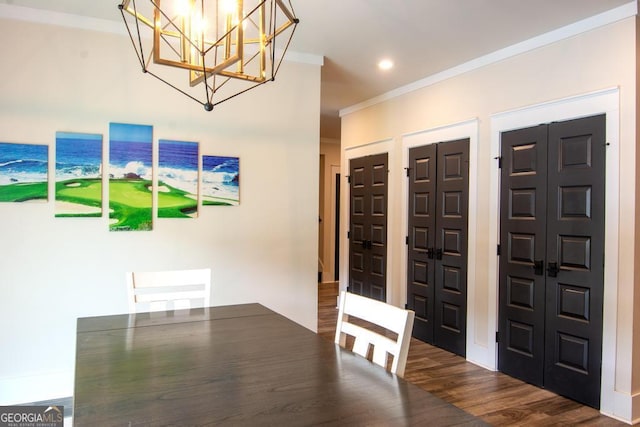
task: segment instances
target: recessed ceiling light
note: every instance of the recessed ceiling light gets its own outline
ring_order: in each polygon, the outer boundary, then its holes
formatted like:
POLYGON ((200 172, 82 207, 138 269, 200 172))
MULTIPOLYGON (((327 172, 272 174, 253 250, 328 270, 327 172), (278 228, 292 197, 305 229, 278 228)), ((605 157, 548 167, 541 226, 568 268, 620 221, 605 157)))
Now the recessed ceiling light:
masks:
POLYGON ((382 70, 388 70, 392 68, 394 64, 393 63, 390 59, 382 59, 378 64, 378 68, 382 70))

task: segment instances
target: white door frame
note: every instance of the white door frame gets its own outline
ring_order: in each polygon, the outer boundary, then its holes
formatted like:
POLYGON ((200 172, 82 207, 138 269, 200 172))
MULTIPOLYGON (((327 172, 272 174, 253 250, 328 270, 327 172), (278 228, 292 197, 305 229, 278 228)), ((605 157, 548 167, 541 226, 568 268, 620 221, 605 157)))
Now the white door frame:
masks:
MULTIPOLYGON (((468 195, 467 286, 467 320, 466 349, 467 359, 473 361, 476 357, 476 345, 475 334, 477 317, 475 303, 477 299, 477 292, 476 267, 478 188, 477 184, 478 158, 478 143, 479 137, 478 118, 465 121, 402 135, 402 162, 404 168, 409 168, 409 149, 430 144, 469 138, 469 182, 468 195)), ((403 233, 408 234, 408 198, 409 184, 408 179, 402 178, 401 223, 403 233)), ((405 244, 401 257, 400 267, 402 280, 401 295, 402 301, 407 302, 408 248, 405 244)))
MULTIPOLYGON (((615 391, 617 321, 619 218, 619 206, 620 202, 619 185, 620 147, 619 138, 620 131, 619 116, 619 88, 606 90, 563 99, 496 114, 491 117, 491 151, 494 156, 501 156, 500 136, 502 132, 555 121, 562 121, 606 113, 606 134, 607 148, 605 188, 605 243, 603 317, 603 340, 601 386, 601 412, 609 414, 619 413, 620 407, 628 404, 628 398, 615 391)), ((499 265, 497 256, 489 259, 489 290, 488 333, 493 334, 498 330, 498 285, 499 265)), ((500 172, 497 168, 491 175, 490 190, 490 219, 489 248, 496 248, 499 241, 499 210, 500 172)), ((497 369, 498 347, 496 342, 487 355, 487 361, 493 362, 493 370, 497 369)))
MULTIPOLYGON (((389 172, 387 183, 388 189, 399 178, 397 168, 393 168, 394 162, 393 148, 394 140, 390 138, 343 150, 341 162, 341 210, 340 233, 340 272, 339 291, 346 290, 348 286, 349 276, 349 241, 347 234, 349 227, 350 204, 349 200, 350 191, 347 178, 349 174, 350 160, 361 157, 377 154, 388 153, 388 168, 389 172)), ((390 288, 390 279, 392 275, 392 260, 391 243, 389 239, 390 233, 389 229, 397 220, 391 207, 397 203, 394 196, 394 192, 388 191, 387 208, 387 234, 385 238, 387 243, 386 288, 387 302, 395 305, 399 304, 394 297, 390 288)))

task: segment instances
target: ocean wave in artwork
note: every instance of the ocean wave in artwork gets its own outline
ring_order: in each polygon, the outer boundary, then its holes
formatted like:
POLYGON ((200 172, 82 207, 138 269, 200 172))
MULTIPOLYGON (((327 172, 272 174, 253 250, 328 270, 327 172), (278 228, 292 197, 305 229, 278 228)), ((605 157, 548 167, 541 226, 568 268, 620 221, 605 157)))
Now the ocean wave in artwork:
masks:
POLYGON ((224 183, 230 185, 238 184, 239 177, 239 158, 235 157, 213 156, 203 156, 203 183, 224 183))
POLYGON ((119 179, 137 177, 137 178, 151 180, 152 178, 152 167, 146 165, 140 161, 132 161, 121 167, 116 165, 110 164, 110 178, 115 179, 119 179))
POLYGON ((47 160, 29 159, 18 159, 14 160, 10 160, 0 164, 4 171, 14 171, 37 170, 41 170, 44 168, 46 168, 48 163, 47 160))
POLYGON ((47 181, 48 172, 47 169, 47 161, 32 159, 21 159, 15 160, 6 161, 0 164, 0 185, 5 185, 19 183, 24 183, 43 182, 47 181))
POLYGON ((4 167, 9 166, 15 164, 19 164, 25 162, 25 160, 19 159, 17 160, 13 160, 2 163, 0 163, 0 167, 4 167))
POLYGON ((239 177, 238 172, 223 172, 207 171, 203 173, 203 183, 210 183, 214 184, 217 183, 221 183, 229 185, 238 185, 239 177))
POLYGON ((196 194, 198 186, 198 172, 196 168, 195 170, 189 169, 185 169, 173 167, 158 167, 158 180, 166 184, 192 194, 196 194))
POLYGON ((56 163, 56 180, 61 181, 69 179, 86 178, 100 178, 102 175, 101 165, 82 165, 66 164, 56 163))

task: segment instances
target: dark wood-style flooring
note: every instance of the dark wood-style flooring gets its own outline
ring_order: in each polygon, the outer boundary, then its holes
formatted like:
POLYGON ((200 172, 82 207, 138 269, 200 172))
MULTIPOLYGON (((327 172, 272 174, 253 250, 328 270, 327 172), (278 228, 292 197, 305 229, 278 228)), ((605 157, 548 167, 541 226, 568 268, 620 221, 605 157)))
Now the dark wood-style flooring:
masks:
MULTIPOLYGON (((494 426, 622 426, 626 424, 600 414, 598 410, 584 406, 548 391, 523 382, 501 373, 487 370, 468 362, 464 358, 412 338, 405 375, 405 379, 494 426)), ((333 342, 337 317, 336 305, 338 292, 337 283, 323 283, 318 285, 318 334, 333 342)))

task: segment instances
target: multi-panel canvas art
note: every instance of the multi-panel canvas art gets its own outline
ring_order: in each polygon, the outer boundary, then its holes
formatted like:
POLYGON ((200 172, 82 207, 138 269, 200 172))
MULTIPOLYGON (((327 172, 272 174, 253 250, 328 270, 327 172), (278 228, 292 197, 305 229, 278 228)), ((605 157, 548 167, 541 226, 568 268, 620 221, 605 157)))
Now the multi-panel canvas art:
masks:
POLYGON ((63 132, 56 132, 55 159, 55 217, 102 217, 102 155, 103 139, 102 135, 94 134, 63 132))
POLYGON ((228 205, 235 206, 239 205, 239 157, 207 156, 202 156, 202 205, 228 205))
POLYGON ((198 143, 159 139, 158 175, 158 218, 187 218, 196 217, 198 212, 198 183, 199 179, 198 172, 198 143))
MULTIPOLYGON (((157 193, 157 218, 197 218, 199 211, 199 198, 204 206, 238 206, 240 201, 239 192, 240 171, 238 157, 200 155, 200 143, 165 139, 158 139, 157 176, 154 171, 153 125, 109 123, 108 149, 104 148, 104 137, 100 134, 59 131, 55 133, 54 200, 55 217, 103 217, 104 178, 108 180, 109 231, 130 231, 151 230, 153 225, 153 191, 157 193), (105 163, 102 156, 108 150, 109 162, 105 163), (154 190, 154 178, 157 183, 154 190)), ((47 201, 49 188, 49 145, 0 142, 0 202, 47 201)))
POLYGON ((109 123, 109 227, 111 231, 146 231, 152 229, 152 126, 131 124, 109 123))
POLYGON ((0 202, 48 201, 48 145, 43 145, 0 142, 0 202))

